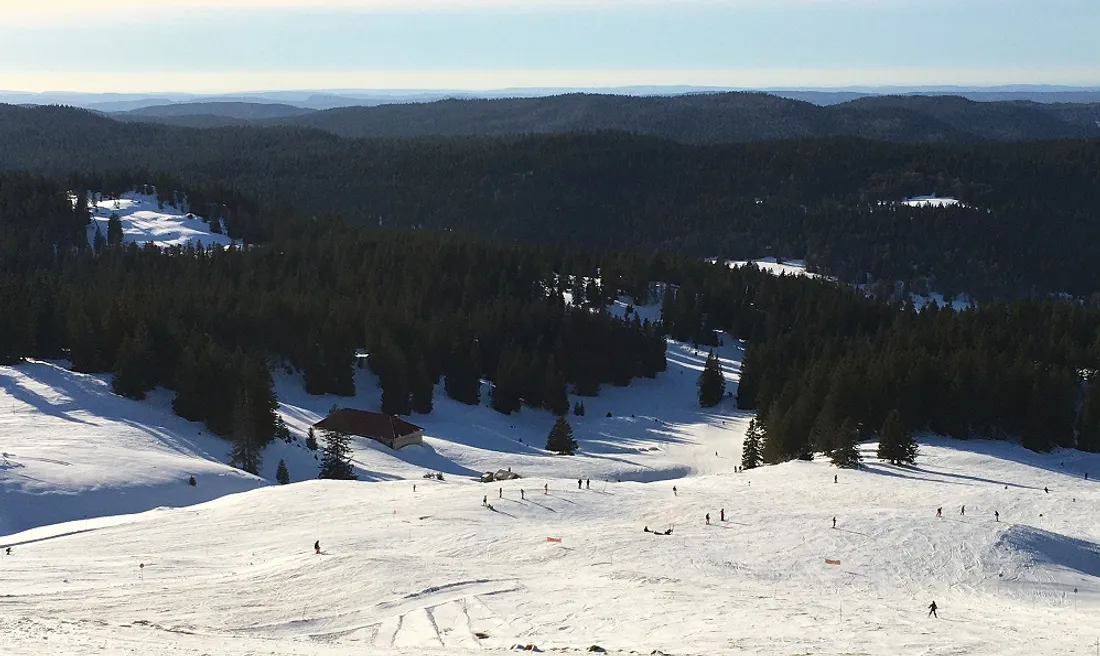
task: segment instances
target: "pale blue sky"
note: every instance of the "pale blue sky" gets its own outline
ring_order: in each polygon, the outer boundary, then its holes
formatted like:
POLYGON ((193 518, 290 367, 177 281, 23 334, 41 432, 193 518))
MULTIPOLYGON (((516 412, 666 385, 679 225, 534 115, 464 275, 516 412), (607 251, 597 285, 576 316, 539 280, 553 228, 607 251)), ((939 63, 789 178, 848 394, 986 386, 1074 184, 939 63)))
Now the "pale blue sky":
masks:
POLYGON ((164 0, 138 7, 135 0, 45 0, 10 13, 0 25, 0 89, 31 90, 226 92, 256 90, 342 88, 425 88, 484 89, 523 86, 598 86, 668 84, 758 87, 775 86, 1075 84, 1100 85, 1100 0, 691 0, 590 2, 535 0, 361 0, 164 0))

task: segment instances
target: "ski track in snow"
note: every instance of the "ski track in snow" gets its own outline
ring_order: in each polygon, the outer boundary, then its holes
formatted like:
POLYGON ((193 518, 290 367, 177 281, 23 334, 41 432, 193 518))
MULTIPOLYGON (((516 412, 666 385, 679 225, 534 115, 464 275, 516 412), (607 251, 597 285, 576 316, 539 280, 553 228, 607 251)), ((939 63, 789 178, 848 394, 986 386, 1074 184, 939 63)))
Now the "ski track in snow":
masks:
MULTIPOLYGON (((436 413, 412 420, 426 427, 425 445, 395 452, 359 439, 353 445, 360 482, 317 481, 315 456, 301 445, 305 430, 334 404, 377 410, 378 388, 368 371, 359 371, 357 398, 309 397, 292 375, 277 375, 281 413, 299 440, 268 447, 261 480, 225 466, 228 444, 170 413, 170 393, 159 389, 141 403, 112 396, 106 378, 76 374, 48 361, 0 368, 0 546, 12 546, 12 556, 0 555, 0 654, 18 656, 48 654, 278 655, 507 653, 518 643, 575 654, 596 643, 614 653, 728 654, 1089 654, 1100 632, 1100 486, 1082 474, 1100 472, 1100 457, 1067 450, 1040 456, 1006 443, 924 439, 918 467, 895 467, 874 461, 874 444, 864 444, 865 470, 837 472, 824 462, 797 462, 736 474, 748 416, 727 400, 711 411, 698 409, 695 384, 707 352, 670 342, 668 373, 585 400, 586 417, 570 416, 583 450, 575 457, 550 456, 540 449, 554 418, 528 409, 510 417, 436 397, 436 413), (471 480, 483 471, 510 467, 525 478, 486 486, 471 480), (269 485, 280 458, 285 459, 295 485, 269 485), (643 533, 642 527, 675 529, 669 537, 643 533), (940 607, 940 620, 925 618, 933 598, 940 607), (723 508, 729 521, 703 525, 705 512, 715 520, 723 508), (444 481, 422 479, 424 471, 443 471, 444 481), (591 479, 591 489, 577 489, 577 478, 591 479), (484 494, 500 513, 482 508, 484 494)), ((728 337, 718 352, 734 392, 743 348, 728 337)))

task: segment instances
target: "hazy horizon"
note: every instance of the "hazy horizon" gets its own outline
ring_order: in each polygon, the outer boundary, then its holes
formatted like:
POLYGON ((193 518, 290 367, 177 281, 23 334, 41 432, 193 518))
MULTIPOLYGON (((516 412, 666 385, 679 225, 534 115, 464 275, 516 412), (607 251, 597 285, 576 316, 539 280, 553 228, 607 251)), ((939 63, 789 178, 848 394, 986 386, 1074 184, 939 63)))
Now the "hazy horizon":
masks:
POLYGON ((733 88, 972 87, 1019 85, 1100 86, 1100 49, 1093 44, 1100 29, 1100 3, 1090 0, 1062 0, 1056 11, 1034 0, 665 0, 524 0, 161 0, 153 5, 135 0, 44 0, 7 8, 0 30, 0 89, 31 92, 240 94, 279 89, 312 90, 338 89, 479 92, 516 88, 600 88, 634 86, 680 86, 733 88))

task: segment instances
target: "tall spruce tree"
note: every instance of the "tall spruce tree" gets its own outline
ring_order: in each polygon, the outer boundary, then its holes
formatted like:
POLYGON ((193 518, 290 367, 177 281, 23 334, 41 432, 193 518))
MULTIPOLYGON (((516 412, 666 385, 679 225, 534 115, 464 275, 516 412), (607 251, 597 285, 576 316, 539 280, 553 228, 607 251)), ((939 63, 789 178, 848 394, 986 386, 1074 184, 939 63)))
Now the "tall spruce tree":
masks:
POLYGON ((710 351, 703 370, 698 379, 698 394, 700 406, 705 408, 717 406, 725 396, 725 382, 719 361, 714 352, 710 351))
POLYGON ((1078 424, 1078 433, 1077 448, 1085 452, 1100 453, 1100 383, 1095 374, 1086 389, 1078 424))
POLYGON ((911 434, 904 426, 899 413, 895 408, 888 414, 880 431, 879 442, 877 456, 880 460, 888 461, 893 465, 914 464, 918 453, 918 447, 911 434))
POLYGON ((349 480, 357 480, 351 460, 350 436, 334 431, 324 431, 322 438, 324 448, 319 475, 320 479, 349 480))
POLYGON ((137 400, 145 399, 146 393, 154 387, 156 378, 152 356, 152 347, 145 325, 140 323, 134 331, 125 336, 118 349, 113 370, 112 389, 115 394, 137 400))
POLYGON ((838 433, 838 443, 831 455, 832 464, 841 468, 859 468, 862 458, 859 448, 859 433, 857 424, 850 418, 845 418, 841 424, 838 433))
POLYGON ((122 243, 124 234, 119 215, 116 213, 112 213, 108 219, 107 242, 110 245, 117 245, 122 243))
POLYGON ((753 469, 761 465, 763 461, 762 448, 763 448, 764 432, 763 426, 754 417, 750 422, 743 445, 742 454, 742 463, 741 465, 743 469, 753 469))
POLYGON ((569 410, 569 401, 565 377, 557 368, 555 360, 552 356, 547 362, 543 395, 543 402, 545 409, 559 416, 565 415, 569 410))
POLYGON ((548 435, 546 446, 546 450, 554 452, 560 455, 574 455, 578 448, 578 444, 574 437, 572 428, 566 420, 564 416, 559 416, 548 435))
POLYGON ((283 485, 289 484, 290 480, 289 473, 284 460, 280 458, 276 473, 276 480, 278 484, 283 485))
POLYGON ((239 395, 233 411, 234 424, 232 438, 231 465, 257 476, 262 465, 262 448, 261 439, 257 434, 253 415, 254 407, 247 394, 243 393, 239 395))
POLYGON ((433 410, 433 404, 434 384, 425 362, 421 359, 417 365, 413 376, 411 400, 412 411, 419 414, 430 414, 433 410))

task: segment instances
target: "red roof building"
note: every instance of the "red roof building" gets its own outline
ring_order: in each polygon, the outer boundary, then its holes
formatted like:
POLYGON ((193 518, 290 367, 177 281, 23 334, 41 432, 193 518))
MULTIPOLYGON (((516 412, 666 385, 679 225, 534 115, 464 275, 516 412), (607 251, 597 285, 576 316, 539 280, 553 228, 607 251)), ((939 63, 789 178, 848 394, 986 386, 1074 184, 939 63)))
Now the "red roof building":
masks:
POLYGON ((396 450, 412 444, 423 444, 423 428, 405 421, 397 416, 346 408, 337 410, 324 419, 312 426, 316 429, 325 430, 372 439, 396 450))

